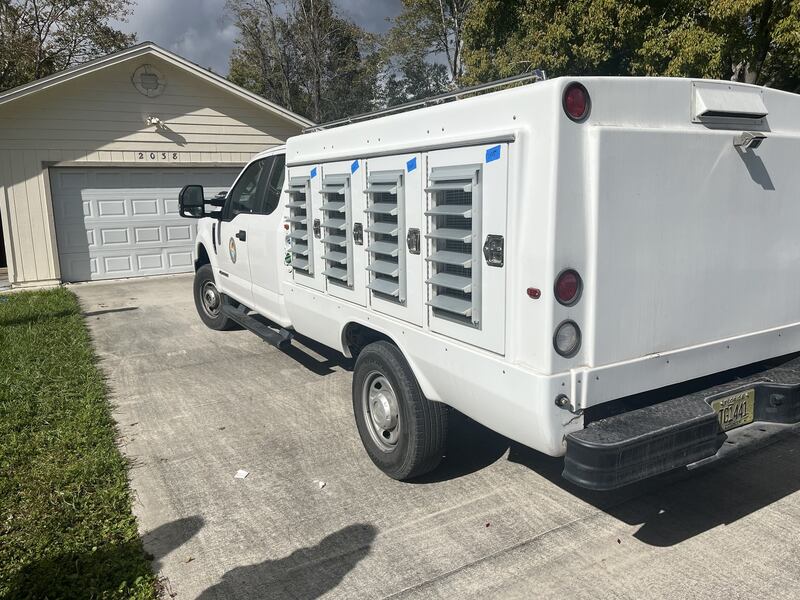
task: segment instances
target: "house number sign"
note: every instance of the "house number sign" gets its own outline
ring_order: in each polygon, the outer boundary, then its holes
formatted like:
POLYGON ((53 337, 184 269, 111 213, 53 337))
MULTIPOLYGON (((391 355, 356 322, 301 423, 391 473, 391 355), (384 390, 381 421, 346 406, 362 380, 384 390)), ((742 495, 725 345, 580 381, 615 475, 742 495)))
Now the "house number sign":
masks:
POLYGON ((135 153, 137 161, 155 162, 170 162, 179 160, 180 156, 180 152, 168 151, 136 151, 135 153))

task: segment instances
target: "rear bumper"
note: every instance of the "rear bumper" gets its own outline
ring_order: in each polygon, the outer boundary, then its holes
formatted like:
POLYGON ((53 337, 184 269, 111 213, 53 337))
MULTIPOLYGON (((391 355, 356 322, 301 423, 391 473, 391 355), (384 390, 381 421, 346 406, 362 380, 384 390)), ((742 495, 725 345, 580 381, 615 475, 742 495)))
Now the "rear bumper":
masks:
POLYGON ((800 427, 800 356, 780 365, 731 382, 596 421, 584 429, 567 435, 564 478, 582 487, 598 490, 610 490, 681 467, 693 468, 722 458, 759 444, 788 430, 800 427), (749 389, 755 390, 754 419, 752 423, 723 433, 710 403, 715 399, 749 389))

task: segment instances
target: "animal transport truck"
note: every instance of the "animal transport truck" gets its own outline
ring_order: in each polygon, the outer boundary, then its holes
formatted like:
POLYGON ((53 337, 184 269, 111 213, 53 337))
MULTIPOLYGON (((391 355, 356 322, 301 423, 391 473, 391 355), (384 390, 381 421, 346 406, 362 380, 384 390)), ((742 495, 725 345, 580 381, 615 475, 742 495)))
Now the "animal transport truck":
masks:
POLYGON ((607 490, 674 469, 704 465, 798 427, 800 417, 800 249, 800 95, 733 82, 668 78, 578 78, 504 81, 392 110, 319 126, 253 158, 225 195, 205 200, 201 186, 187 185, 180 194, 181 215, 198 219, 194 295, 200 318, 214 330, 245 326, 276 346, 291 344, 294 331, 354 358, 352 400, 357 430, 370 459, 388 476, 405 481, 435 469, 443 455, 450 407, 514 441, 552 456, 564 456, 564 478, 587 488, 607 490))

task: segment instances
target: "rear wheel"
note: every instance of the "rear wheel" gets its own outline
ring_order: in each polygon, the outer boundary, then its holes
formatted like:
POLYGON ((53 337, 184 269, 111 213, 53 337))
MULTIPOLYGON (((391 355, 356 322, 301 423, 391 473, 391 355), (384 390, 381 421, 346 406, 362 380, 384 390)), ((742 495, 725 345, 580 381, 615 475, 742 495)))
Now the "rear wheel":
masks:
POLYGON ((196 308, 201 319, 207 327, 216 330, 229 330, 236 327, 236 323, 222 314, 223 298, 217 287, 214 279, 213 270, 210 264, 202 265, 196 272, 193 289, 196 308))
POLYGON ((379 341, 368 345, 359 353, 354 370, 352 394, 355 419, 363 445, 374 464, 390 477, 400 480, 405 480, 420 476, 434 469, 441 460, 445 445, 447 429, 447 407, 440 403, 431 401, 425 398, 411 369, 401 352, 395 345, 385 341, 379 341))

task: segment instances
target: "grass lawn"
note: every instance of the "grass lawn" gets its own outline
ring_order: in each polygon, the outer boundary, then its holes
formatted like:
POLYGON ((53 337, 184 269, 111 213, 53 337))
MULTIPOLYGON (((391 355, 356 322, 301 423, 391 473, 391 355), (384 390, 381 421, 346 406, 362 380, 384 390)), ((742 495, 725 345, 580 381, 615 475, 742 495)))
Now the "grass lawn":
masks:
POLYGON ((76 297, 65 289, 0 296, 0 598, 156 598, 156 581, 143 551, 131 507, 131 498, 126 474, 127 464, 116 445, 115 432, 104 385, 76 297))

